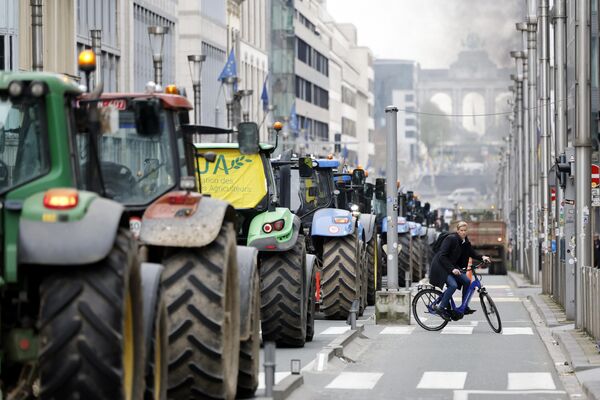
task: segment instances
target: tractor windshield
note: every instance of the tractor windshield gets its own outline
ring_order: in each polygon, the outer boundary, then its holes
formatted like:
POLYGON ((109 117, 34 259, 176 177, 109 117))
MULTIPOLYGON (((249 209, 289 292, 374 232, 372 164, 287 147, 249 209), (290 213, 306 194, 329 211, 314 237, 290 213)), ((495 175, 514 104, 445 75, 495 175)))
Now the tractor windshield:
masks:
POLYGON ((30 181, 46 173, 49 169, 49 159, 47 145, 45 118, 43 102, 39 99, 23 98, 16 101, 1 95, 0 100, 0 193, 3 193, 15 187, 30 181))
MULTIPOLYGON (((101 107, 101 113, 113 113, 111 117, 103 118, 101 142, 98 150, 104 188, 107 197, 126 205, 133 206, 141 206, 151 202, 174 187, 176 183, 176 173, 174 165, 174 150, 172 145, 168 119, 172 117, 162 109, 160 113, 160 127, 156 134, 140 133, 136 128, 134 112, 128 109, 117 111, 108 107, 101 107)), ((87 135, 78 135, 78 141, 79 151, 82 167, 86 168, 87 135)))
POLYGON ((301 217, 314 210, 319 208, 328 207, 332 192, 331 179, 328 173, 324 170, 314 169, 311 177, 300 177, 299 169, 291 169, 291 210, 301 217))

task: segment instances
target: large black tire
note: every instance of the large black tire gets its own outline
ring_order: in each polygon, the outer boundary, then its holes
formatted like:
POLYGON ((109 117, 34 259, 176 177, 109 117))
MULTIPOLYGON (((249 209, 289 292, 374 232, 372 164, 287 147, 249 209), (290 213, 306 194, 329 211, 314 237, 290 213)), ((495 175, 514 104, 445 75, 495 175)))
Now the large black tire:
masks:
POLYGON ((165 271, 163 277, 169 320, 169 356, 168 399, 206 398, 233 399, 236 393, 239 357, 240 339, 239 281, 237 268, 236 235, 233 224, 226 222, 222 227, 216 239, 208 245, 199 249, 173 249, 173 253, 164 260, 165 271))
POLYGON ((260 253, 261 306, 262 341, 272 341, 282 347, 303 347, 306 340, 306 330, 307 312, 306 303, 307 289, 305 283, 306 256, 305 241, 303 235, 299 235, 296 244, 289 250, 285 252, 260 253))
POLYGON ((254 281, 252 287, 256 289, 253 296, 251 308, 250 335, 248 339, 241 342, 240 347, 239 370, 237 384, 237 398, 253 398, 258 387, 260 348, 260 305, 259 278, 257 272, 253 279, 254 281))
MULTIPOLYGON (((404 287, 406 280, 406 274, 408 273, 410 265, 411 250, 410 243, 410 233, 407 233, 399 235, 398 240, 398 244, 401 248, 398 257, 398 283, 400 287, 404 287)), ((388 251, 390 251, 389 248, 388 246, 388 251)))
POLYGON ((309 289, 307 297, 307 314, 306 337, 306 342, 311 342, 314 337, 315 329, 314 325, 316 308, 316 277, 317 265, 316 261, 311 274, 309 289))
POLYGON ((168 346, 168 321, 164 293, 161 288, 159 293, 159 297, 154 315, 156 316, 153 328, 153 334, 150 344, 149 359, 146 361, 149 366, 146 376, 146 388, 144 398, 146 400, 166 400, 167 392, 168 366, 168 354, 167 350, 168 346))
POLYGON ((39 367, 41 390, 39 399, 141 399, 143 395, 145 350, 143 330, 141 280, 136 245, 127 231, 120 230, 111 251, 105 259, 92 265, 66 268, 45 278, 40 288, 40 336, 39 367))
POLYGON ((367 305, 371 306, 375 304, 375 295, 376 291, 381 289, 381 279, 382 281, 381 270, 379 260, 377 237, 377 233, 375 231, 372 238, 367 244, 367 273, 368 277, 367 296, 367 305))
POLYGON ((411 251, 413 259, 412 262, 412 272, 411 276, 412 282, 417 282, 421 279, 422 261, 422 253, 421 242, 420 238, 416 236, 412 238, 412 246, 411 251))
POLYGON ((361 290, 360 283, 361 275, 358 254, 355 246, 357 245, 356 234, 343 237, 331 238, 325 241, 323 247, 323 262, 321 288, 322 292, 322 303, 321 308, 326 318, 335 319, 347 319, 352 303, 356 298, 360 301, 361 290))

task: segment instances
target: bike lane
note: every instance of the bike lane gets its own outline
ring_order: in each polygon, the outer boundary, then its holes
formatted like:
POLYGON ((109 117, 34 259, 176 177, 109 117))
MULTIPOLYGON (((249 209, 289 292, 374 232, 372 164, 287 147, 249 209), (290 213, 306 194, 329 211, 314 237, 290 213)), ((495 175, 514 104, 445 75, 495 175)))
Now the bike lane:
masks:
POLYGON ((363 345, 349 357, 330 364, 323 372, 304 371, 304 385, 293 393, 290 399, 363 399, 374 397, 381 399, 454 399, 458 400, 475 399, 569 399, 555 366, 555 361, 550 356, 528 312, 526 295, 520 296, 517 290, 510 287, 505 276, 484 276, 484 283, 495 302, 502 318, 503 334, 497 334, 492 331, 482 313, 478 297, 473 298, 471 305, 477 312, 458 321, 452 322, 440 332, 427 332, 414 323, 408 326, 385 327, 372 324, 365 325, 365 335, 368 339, 362 340, 363 345))

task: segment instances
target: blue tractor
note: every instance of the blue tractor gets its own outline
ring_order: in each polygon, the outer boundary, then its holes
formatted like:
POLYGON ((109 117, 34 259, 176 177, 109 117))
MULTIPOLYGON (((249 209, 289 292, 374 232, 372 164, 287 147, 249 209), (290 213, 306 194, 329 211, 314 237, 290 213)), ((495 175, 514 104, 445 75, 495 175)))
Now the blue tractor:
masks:
POLYGON ((272 161, 275 168, 282 204, 289 204, 290 209, 300 217, 307 242, 307 251, 317 257, 321 269, 316 277, 315 295, 321 310, 326 318, 337 319, 347 319, 353 303, 357 299, 361 313, 366 305, 367 283, 365 244, 372 234, 363 226, 358 206, 344 201, 340 197, 341 192, 335 187, 334 173, 339 167, 339 162, 335 160, 306 157, 285 156, 281 159, 272 161))

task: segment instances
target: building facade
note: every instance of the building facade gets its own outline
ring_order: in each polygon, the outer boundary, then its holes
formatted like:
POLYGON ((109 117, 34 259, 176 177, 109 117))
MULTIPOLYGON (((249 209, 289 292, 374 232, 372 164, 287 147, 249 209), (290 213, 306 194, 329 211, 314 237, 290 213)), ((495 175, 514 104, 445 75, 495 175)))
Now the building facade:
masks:
POLYGON ((375 153, 372 141, 374 122, 368 111, 374 107, 372 57, 369 49, 357 46, 357 29, 349 24, 337 24, 328 13, 325 2, 317 0, 273 0, 271 26, 271 82, 275 118, 288 122, 284 132, 285 142, 299 151, 323 155, 337 151, 339 156, 349 164, 367 166, 375 153), (339 146, 334 145, 337 140, 339 146))
MULTIPOLYGON (((385 154, 386 122, 385 107, 392 105, 398 107, 398 176, 402 183, 410 178, 410 172, 415 170, 419 160, 419 117, 415 112, 418 106, 418 89, 419 67, 418 62, 411 60, 399 60, 379 59, 374 61, 375 87, 375 121, 377 150, 377 154, 385 154)), ((377 169, 385 169, 385 159, 379 158, 376 162, 377 169)))

